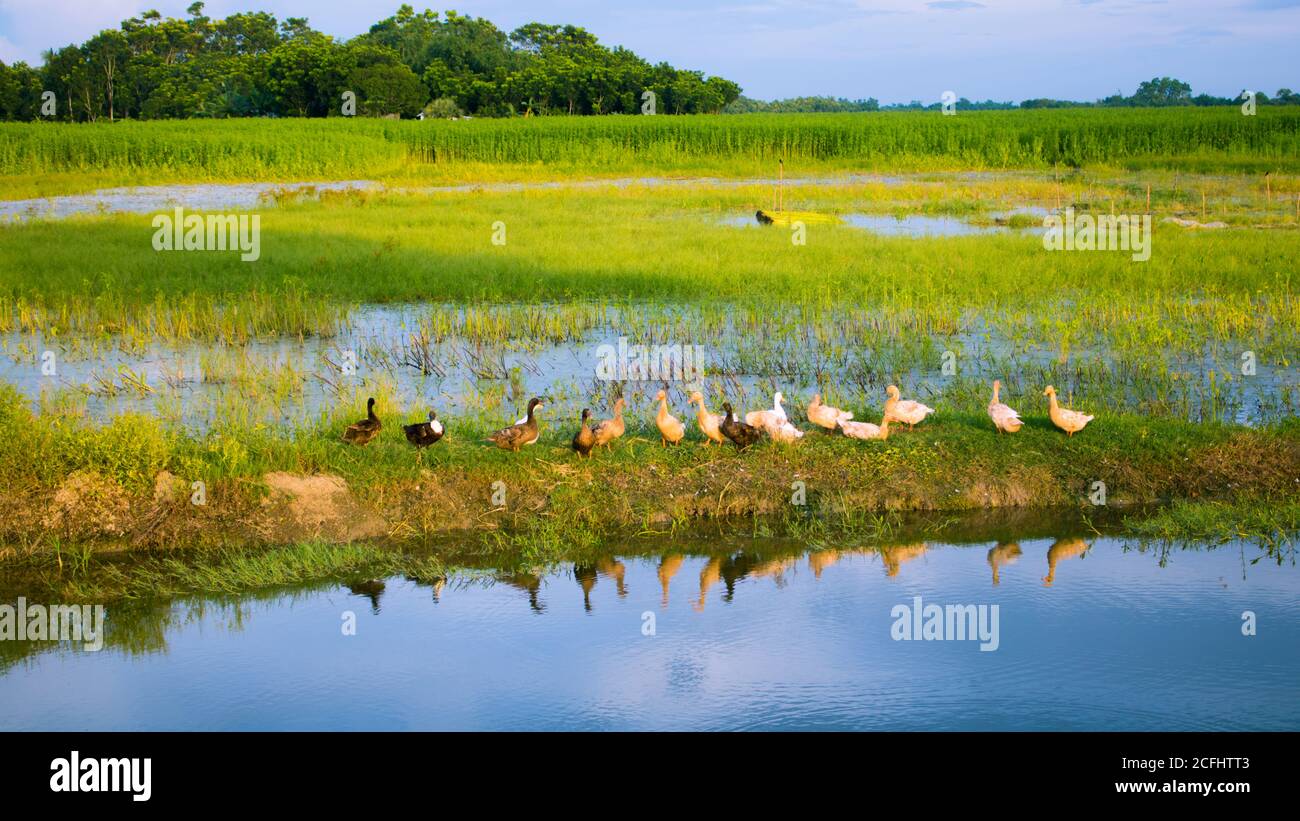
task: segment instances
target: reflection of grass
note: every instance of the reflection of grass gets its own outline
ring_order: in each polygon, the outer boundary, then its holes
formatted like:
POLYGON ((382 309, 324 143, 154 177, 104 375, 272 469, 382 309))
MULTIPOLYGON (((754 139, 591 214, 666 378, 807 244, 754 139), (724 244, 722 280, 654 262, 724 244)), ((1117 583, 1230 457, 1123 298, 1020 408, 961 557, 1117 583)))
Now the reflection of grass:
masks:
POLYGON ((1295 562, 1294 540, 1300 535, 1300 498, 1293 496, 1275 497, 1249 497, 1229 502, 1220 501, 1198 502, 1181 500, 1150 516, 1138 517, 1126 522, 1126 529, 1136 536, 1167 541, 1198 541, 1222 542, 1241 540, 1257 542, 1270 548, 1270 552, 1279 562, 1288 557, 1295 562))

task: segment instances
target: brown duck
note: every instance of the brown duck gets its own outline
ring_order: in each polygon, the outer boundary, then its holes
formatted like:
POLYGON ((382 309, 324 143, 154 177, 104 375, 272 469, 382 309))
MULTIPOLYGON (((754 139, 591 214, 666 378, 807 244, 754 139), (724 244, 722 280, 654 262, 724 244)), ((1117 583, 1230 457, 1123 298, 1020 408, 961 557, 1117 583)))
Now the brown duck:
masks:
POLYGON ((723 403, 725 414, 724 420, 719 427, 721 433, 735 444, 738 449, 744 449, 758 441, 762 436, 762 429, 737 420, 730 403, 723 403))
POLYGON ((572 449, 580 455, 590 458, 590 454, 596 443, 595 432, 587 425, 591 410, 584 408, 581 414, 580 427, 572 440, 572 449))
POLYGON ((541 398, 534 397, 529 401, 527 413, 523 421, 499 430, 490 435, 487 440, 494 443, 501 448, 518 452, 522 446, 535 443, 538 439, 540 431, 534 413, 537 408, 543 407, 541 398))
POLYGON ((378 435, 382 428, 382 423, 374 412, 375 398, 369 397, 367 404, 367 417, 348 426, 343 434, 344 441, 360 446, 368 443, 378 435))

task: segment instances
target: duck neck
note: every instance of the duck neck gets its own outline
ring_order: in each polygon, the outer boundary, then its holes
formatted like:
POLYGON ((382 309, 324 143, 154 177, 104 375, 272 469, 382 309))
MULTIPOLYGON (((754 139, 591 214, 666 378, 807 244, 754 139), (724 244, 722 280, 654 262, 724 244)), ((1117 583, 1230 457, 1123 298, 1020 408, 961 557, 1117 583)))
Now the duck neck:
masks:
POLYGON ((999 401, 1000 385, 995 383, 993 387, 993 391, 991 403, 996 405, 999 401))
POLYGON ((1055 393, 1050 393, 1048 399, 1049 397, 1049 413, 1055 413, 1058 409, 1058 405, 1057 398, 1055 393))

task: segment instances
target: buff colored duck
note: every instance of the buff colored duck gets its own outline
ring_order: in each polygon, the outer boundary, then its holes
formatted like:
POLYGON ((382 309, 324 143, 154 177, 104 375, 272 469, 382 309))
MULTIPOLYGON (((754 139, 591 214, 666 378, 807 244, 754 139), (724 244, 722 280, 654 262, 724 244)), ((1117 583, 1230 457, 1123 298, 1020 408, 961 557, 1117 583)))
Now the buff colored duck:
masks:
POLYGON ((770 425, 779 425, 789 420, 782 406, 783 394, 779 391, 774 394, 773 408, 769 410, 752 411, 745 414, 745 424, 760 428, 766 428, 770 425))
POLYGON ((838 424, 846 437, 865 440, 887 440, 889 433, 889 422, 894 419, 889 414, 885 414, 880 425, 864 422, 842 421, 838 424))
POLYGON ((930 414, 935 413, 934 409, 914 400, 900 400, 900 391, 895 385, 888 385, 887 390, 888 398, 885 403, 884 409, 885 413, 893 417, 896 421, 907 424, 909 431, 916 424, 922 422, 930 414))
POLYGON ((698 405, 697 416, 697 425, 705 437, 705 446, 711 441, 721 445, 725 440, 719 428, 723 420, 723 415, 708 412, 705 406, 702 392, 696 391, 690 395, 690 403, 698 405))
POLYGON ((623 419, 624 399, 620 397, 615 401, 613 418, 602 421, 593 428, 595 436, 595 446, 608 446, 613 440, 622 436, 625 431, 625 424, 623 419))
POLYGON ((669 413, 666 399, 667 395, 666 391, 661 389, 656 395, 660 403, 656 418, 656 424, 661 434, 661 444, 665 447, 670 444, 676 445, 684 438, 685 428, 682 422, 669 413))
POLYGON ((1017 412, 1008 406, 1000 402, 999 395, 1001 381, 996 379, 993 383, 993 391, 992 398, 988 406, 988 413, 998 432, 1014 433, 1020 430, 1023 424, 1017 412))
POLYGON ((1060 407, 1058 403, 1055 388, 1050 385, 1044 390, 1044 395, 1049 397, 1049 415, 1052 421, 1057 427, 1066 432, 1068 436, 1072 437, 1073 433, 1081 430, 1096 417, 1076 411, 1060 407))
POLYGON ((835 430, 841 421, 853 420, 853 414, 828 405, 823 405, 821 399, 821 393, 816 393, 807 408, 807 414, 809 421, 827 430, 835 430))

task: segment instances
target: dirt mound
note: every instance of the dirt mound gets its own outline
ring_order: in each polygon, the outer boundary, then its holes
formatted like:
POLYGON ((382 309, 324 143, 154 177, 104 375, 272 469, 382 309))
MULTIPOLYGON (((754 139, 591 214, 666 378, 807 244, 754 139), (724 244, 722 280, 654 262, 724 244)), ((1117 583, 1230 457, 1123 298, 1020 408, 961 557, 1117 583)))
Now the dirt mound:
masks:
POLYGON ((42 518, 42 526, 69 539, 84 539, 105 536, 120 536, 129 528, 130 500, 126 491, 114 482, 94 472, 76 471, 68 476, 57 489, 47 511, 42 518))
POLYGON ((388 532, 384 520, 359 504, 342 478, 330 475, 305 476, 281 472, 267 473, 263 478, 271 493, 263 505, 267 508, 269 529, 283 542, 310 539, 344 542, 381 536, 388 532))

